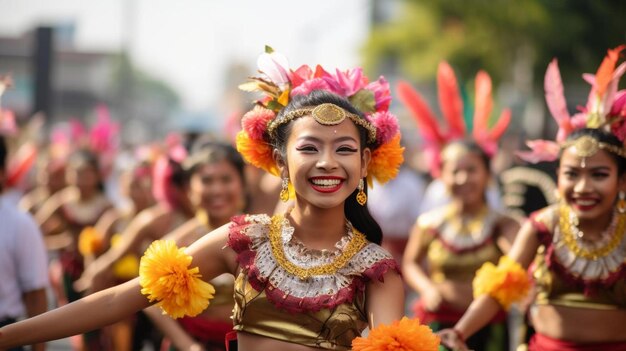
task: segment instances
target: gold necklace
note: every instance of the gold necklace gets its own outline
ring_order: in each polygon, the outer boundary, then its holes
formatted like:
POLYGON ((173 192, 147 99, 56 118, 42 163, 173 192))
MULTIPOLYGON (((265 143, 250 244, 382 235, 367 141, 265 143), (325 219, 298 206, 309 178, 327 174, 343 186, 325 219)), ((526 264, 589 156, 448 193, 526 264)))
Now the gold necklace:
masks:
POLYGON ((352 227, 352 237, 341 254, 330 263, 308 268, 304 268, 296 265, 287 259, 282 243, 281 234, 284 221, 286 221, 285 217, 281 215, 276 215, 272 217, 269 236, 272 252, 279 266, 289 273, 296 276, 301 280, 305 280, 312 276, 321 275, 332 275, 347 264, 349 260, 367 244, 367 240, 361 232, 352 227))
POLYGON ((602 234, 602 236, 610 235, 610 239, 606 245, 592 249, 581 247, 576 239, 577 233, 582 233, 572 221, 571 209, 567 206, 563 205, 559 209, 559 226, 562 233, 563 241, 570 251, 574 253, 578 257, 582 257, 591 260, 596 260, 606 256, 612 252, 620 243, 624 236, 626 228, 626 216, 615 213, 610 225, 602 234))

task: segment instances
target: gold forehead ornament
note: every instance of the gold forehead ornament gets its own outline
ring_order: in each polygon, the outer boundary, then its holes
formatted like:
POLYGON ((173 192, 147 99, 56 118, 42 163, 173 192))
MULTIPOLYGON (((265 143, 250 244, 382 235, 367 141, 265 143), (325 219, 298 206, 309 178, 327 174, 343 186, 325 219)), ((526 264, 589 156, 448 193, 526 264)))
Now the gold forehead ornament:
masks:
POLYGON ((599 141, 592 137, 588 135, 584 135, 576 139, 568 141, 563 144, 563 148, 573 147, 575 155, 581 158, 581 167, 584 168, 586 167, 585 159, 592 156, 596 154, 600 149, 608 151, 617 155, 621 157, 626 158, 626 149, 617 146, 599 141))
POLYGON ((376 141, 376 128, 367 120, 357 115, 347 111, 337 105, 330 103, 324 103, 312 108, 304 108, 291 111, 285 114, 281 118, 277 118, 269 123, 267 130, 268 134, 273 138, 277 128, 281 125, 289 122, 297 118, 311 115, 319 124, 330 126, 339 124, 348 118, 357 125, 365 128, 368 132, 368 142, 373 143, 376 141))

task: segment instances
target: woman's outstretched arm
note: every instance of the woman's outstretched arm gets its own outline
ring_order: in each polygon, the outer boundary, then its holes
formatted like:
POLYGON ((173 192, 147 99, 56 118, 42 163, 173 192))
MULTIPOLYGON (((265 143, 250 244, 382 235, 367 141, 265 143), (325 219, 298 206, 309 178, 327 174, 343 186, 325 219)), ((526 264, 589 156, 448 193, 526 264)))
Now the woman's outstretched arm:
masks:
MULTIPOLYGON (((129 282, 92 294, 70 304, 26 320, 0 328, 0 350, 20 345, 24 345, 53 340, 87 332, 120 320, 151 305, 142 293, 138 277, 129 282)), ((199 267, 203 280, 209 281, 221 274, 234 272, 237 266, 235 254, 232 250, 225 248, 228 237, 228 224, 207 234, 188 248, 186 252, 193 256, 191 267, 199 267)))
POLYGON ((139 278, 137 278, 126 283, 99 292, 49 312, 0 328, 0 350, 17 346, 53 340, 79 334, 105 326, 121 319, 149 306, 148 300, 140 292, 139 278))

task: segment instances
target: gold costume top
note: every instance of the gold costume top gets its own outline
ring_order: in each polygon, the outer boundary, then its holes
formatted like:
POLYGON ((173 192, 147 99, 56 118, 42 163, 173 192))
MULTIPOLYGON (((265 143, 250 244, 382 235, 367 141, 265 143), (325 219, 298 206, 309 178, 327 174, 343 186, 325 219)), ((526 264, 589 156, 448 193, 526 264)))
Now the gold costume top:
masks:
POLYGON ((461 217, 454 205, 446 205, 423 214, 418 218, 417 223, 419 230, 426 234, 422 243, 422 247, 427 247, 427 261, 431 280, 437 284, 446 280, 471 282, 476 271, 486 262, 497 263, 499 257, 503 254, 496 244, 495 239, 497 222, 501 214, 485 206, 480 213, 466 222, 462 222, 461 217))
MULTIPOLYGON (((622 235, 615 240, 614 245, 608 244, 602 240, 592 243, 586 243, 577 237, 568 242, 567 233, 561 229, 559 210, 559 205, 555 205, 536 212, 529 219, 537 231, 539 239, 542 245, 530 269, 534 278, 537 291, 535 303, 541 305, 557 305, 581 308, 600 309, 626 309, 626 236, 622 235), (591 258, 588 254, 592 249, 596 249, 597 255, 591 258)), ((607 238, 611 238, 620 234, 615 232, 607 238)))
POLYGON ((353 339, 361 334, 362 330, 368 326, 365 307, 365 290, 367 282, 373 280, 382 280, 383 275, 390 269, 399 273, 399 268, 392 256, 378 245, 368 242, 363 235, 347 224, 347 234, 335 245, 337 250, 313 250, 307 248, 293 236, 293 229, 286 218, 279 216, 270 217, 266 215, 245 215, 234 218, 230 230, 228 246, 236 252, 241 270, 235 281, 234 329, 240 331, 307 346, 331 350, 349 350, 353 339))

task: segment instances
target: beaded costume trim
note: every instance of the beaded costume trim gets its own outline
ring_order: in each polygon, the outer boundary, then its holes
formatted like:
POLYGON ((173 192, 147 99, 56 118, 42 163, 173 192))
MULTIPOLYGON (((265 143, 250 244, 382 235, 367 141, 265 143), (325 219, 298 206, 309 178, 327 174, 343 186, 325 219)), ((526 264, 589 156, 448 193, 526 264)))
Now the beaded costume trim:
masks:
POLYGON ((315 311, 325 308, 332 308, 340 304, 352 301, 356 293, 364 291, 366 283, 371 280, 380 280, 389 269, 399 272, 399 268, 392 256, 378 245, 367 242, 363 235, 349 226, 349 231, 335 246, 338 250, 315 250, 307 248, 293 236, 293 228, 283 216, 247 215, 234 218, 231 226, 228 245, 237 253, 239 263, 251 286, 258 291, 265 291, 267 298, 279 308, 294 312, 315 311), (341 265, 332 263, 346 261, 341 265), (278 224, 280 228, 274 233, 278 224), (304 271, 307 274, 296 274, 304 271))
POLYGON ((610 286, 618 280, 626 276, 626 235, 622 234, 619 242, 609 250, 596 251, 600 247, 605 247, 611 244, 608 237, 595 243, 582 243, 579 238, 573 237, 567 240, 574 240, 579 248, 583 247, 585 252, 601 253, 602 255, 591 256, 587 258, 582 255, 577 255, 576 250, 571 248, 572 243, 568 244, 564 238, 564 234, 559 224, 559 210, 557 206, 552 206, 546 209, 541 210, 532 214, 530 220, 538 232, 540 241, 546 248, 545 256, 548 267, 570 283, 581 285, 586 295, 592 294, 596 290, 610 286))

